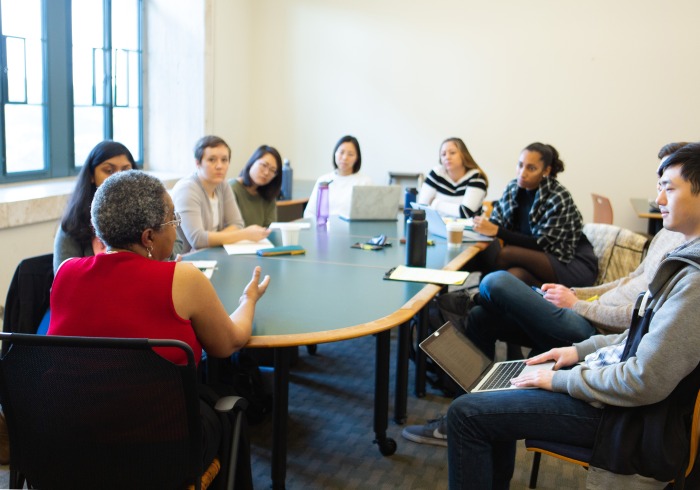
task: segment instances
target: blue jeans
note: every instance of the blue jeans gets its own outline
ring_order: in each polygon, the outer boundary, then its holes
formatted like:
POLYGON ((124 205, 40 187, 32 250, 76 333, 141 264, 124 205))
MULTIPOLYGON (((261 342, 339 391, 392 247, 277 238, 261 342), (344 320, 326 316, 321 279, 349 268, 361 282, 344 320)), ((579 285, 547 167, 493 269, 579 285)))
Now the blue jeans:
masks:
POLYGON ((508 489, 513 473, 515 460, 516 440, 527 438, 560 442, 583 447, 593 447, 595 437, 602 410, 566 394, 536 389, 532 390, 513 389, 503 391, 466 394, 454 400, 448 411, 447 418, 449 485, 451 490, 474 489, 508 489))
POLYGON ((546 300, 519 279, 505 271, 497 271, 485 276, 480 283, 480 304, 471 308, 467 322, 467 336, 487 355, 494 359, 496 339, 534 348, 533 354, 538 353, 584 340, 595 334, 596 330, 589 321, 571 309, 558 307, 546 300))

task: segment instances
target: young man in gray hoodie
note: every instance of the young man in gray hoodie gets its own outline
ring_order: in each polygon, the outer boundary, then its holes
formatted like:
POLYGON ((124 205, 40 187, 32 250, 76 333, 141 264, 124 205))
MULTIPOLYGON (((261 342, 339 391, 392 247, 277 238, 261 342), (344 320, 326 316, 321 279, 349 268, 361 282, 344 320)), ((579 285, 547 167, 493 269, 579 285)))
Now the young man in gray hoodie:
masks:
POLYGON ((512 390, 466 394, 452 402, 447 417, 448 453, 450 488, 507 488, 513 473, 516 440, 525 438, 550 440, 594 449, 588 488, 663 488, 686 463, 683 454, 688 442, 686 423, 700 385, 700 330, 696 324, 700 313, 700 143, 692 143, 677 151, 659 167, 658 201, 665 228, 683 234, 687 241, 663 260, 646 293, 638 302, 630 330, 617 335, 597 335, 568 347, 552 349, 528 360, 529 365, 555 360, 555 370, 541 370, 514 378, 511 382, 519 388, 534 387, 538 390, 512 390), (678 430, 666 430, 668 423, 678 430))

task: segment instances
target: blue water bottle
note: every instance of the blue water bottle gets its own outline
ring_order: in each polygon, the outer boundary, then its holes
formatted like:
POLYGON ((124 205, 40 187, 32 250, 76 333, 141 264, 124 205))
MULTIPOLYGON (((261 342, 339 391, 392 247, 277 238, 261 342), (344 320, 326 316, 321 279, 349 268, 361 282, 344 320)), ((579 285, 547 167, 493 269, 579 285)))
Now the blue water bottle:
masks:
POLYGON ((410 216, 412 208, 411 203, 415 203, 417 199, 417 194, 418 192, 416 188, 406 187, 404 197, 404 214, 406 218, 410 216))
POLYGON ((320 182, 318 186, 317 202, 316 213, 316 220, 317 226, 326 226, 328 221, 329 213, 329 182, 320 182))
POLYGON ((288 159, 284 159, 282 170, 282 178, 281 193, 280 200, 292 200, 292 194, 293 170, 288 159))

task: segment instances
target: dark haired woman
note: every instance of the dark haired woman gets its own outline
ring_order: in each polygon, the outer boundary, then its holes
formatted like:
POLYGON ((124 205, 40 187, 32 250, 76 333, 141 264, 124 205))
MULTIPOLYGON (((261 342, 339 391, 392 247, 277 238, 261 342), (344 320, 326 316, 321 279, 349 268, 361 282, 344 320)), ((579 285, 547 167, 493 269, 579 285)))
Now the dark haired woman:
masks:
POLYGON ((357 185, 372 185, 371 178, 360 173, 362 157, 358 140, 354 137, 348 135, 341 137, 334 148, 333 157, 333 163, 334 171, 319 177, 314 186, 307 206, 304 213, 304 218, 313 218, 316 214, 317 198, 319 183, 324 182, 330 182, 329 189, 329 215, 348 215, 350 208, 350 200, 353 187, 357 185))
POLYGON ((521 152, 517 168, 517 178, 509 183, 499 201, 495 202, 490 219, 474 217, 474 230, 482 234, 499 238, 504 243, 502 248, 496 239, 486 252, 487 269, 508 271, 529 285, 539 286, 543 283, 557 283, 569 286, 590 286, 596 281, 598 270, 598 263, 591 244, 582 232, 583 221, 570 193, 555 177, 565 169, 556 149, 550 145, 534 142, 521 152))
POLYGON ((252 155, 241 172, 238 178, 229 181, 245 224, 246 226, 255 225, 267 227, 273 222, 277 221, 277 211, 276 200, 280 192, 282 180, 282 161, 279 153, 275 148, 262 144, 252 155))
POLYGON ((91 256, 104 251, 105 247, 95 235, 90 220, 90 206, 96 190, 109 176, 122 171, 136 169, 137 167, 130 151, 123 144, 113 141, 107 140, 99 143, 91 150, 77 178, 74 190, 61 221, 54 243, 54 273, 66 258, 91 256))
POLYGON ((432 169, 423 185, 417 198, 417 203, 428 205, 444 216, 460 218, 469 218, 481 213, 483 200, 486 195, 488 186, 488 180, 485 173, 472 157, 464 142, 459 138, 452 137, 443 141, 440 147, 439 160, 440 164, 432 169))

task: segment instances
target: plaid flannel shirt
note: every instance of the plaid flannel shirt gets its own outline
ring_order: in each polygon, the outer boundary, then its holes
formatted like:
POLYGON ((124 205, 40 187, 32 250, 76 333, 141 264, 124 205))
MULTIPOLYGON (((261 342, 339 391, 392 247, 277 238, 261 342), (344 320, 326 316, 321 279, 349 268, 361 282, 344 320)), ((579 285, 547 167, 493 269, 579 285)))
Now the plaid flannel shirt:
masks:
MULTIPOLYGON (((535 199, 529 214, 530 229, 537 240, 538 245, 547 253, 552 255, 562 263, 569 263, 574 256, 583 228, 583 219, 568 190, 554 178, 544 177, 541 182, 536 194, 535 199)), ((513 215, 518 205, 516 200, 518 191, 517 180, 513 179, 507 186, 500 200, 495 203, 490 217, 490 221, 509 230, 514 230, 513 215)))

